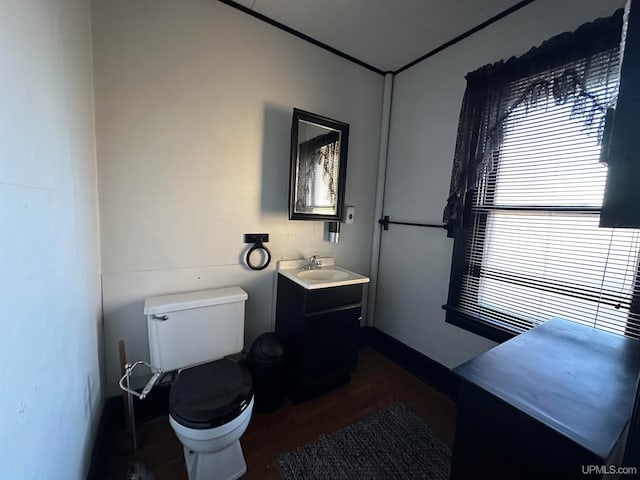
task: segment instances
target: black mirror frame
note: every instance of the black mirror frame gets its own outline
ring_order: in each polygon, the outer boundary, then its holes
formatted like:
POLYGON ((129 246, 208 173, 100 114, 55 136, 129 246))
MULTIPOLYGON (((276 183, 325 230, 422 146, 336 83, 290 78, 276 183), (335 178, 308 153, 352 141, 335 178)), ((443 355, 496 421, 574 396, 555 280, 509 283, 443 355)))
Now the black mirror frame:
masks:
POLYGON ((335 120, 309 112, 294 108, 293 113, 291 132, 290 167, 289 198, 289 220, 341 221, 344 204, 344 199, 346 182, 347 162, 348 145, 349 135, 349 124, 335 120), (338 187, 336 203, 336 215, 304 213, 295 212, 295 200, 296 166, 298 158, 298 125, 300 120, 305 121, 329 128, 340 131, 340 153, 338 175, 338 187))

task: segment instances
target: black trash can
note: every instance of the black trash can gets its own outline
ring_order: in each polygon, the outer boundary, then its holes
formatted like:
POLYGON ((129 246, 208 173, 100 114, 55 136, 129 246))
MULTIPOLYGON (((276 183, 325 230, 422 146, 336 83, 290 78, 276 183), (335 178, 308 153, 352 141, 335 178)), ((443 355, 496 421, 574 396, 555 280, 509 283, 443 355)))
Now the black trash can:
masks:
POLYGON ((274 332, 268 332, 257 337, 250 350, 247 363, 253 379, 256 410, 263 413, 269 413, 275 411, 282 405, 284 398, 284 351, 274 332))

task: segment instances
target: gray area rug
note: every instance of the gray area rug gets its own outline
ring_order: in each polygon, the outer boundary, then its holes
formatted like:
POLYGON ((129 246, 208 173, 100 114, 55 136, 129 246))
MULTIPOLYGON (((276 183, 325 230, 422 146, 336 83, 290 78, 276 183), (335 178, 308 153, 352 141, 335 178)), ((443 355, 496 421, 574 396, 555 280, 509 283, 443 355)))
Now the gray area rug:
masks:
POLYGON ((386 409, 371 415, 350 426, 329 435, 321 435, 318 439, 290 452, 280 455, 274 462, 280 473, 283 480, 346 479, 369 479, 373 480, 412 479, 447 480, 449 477, 451 453, 448 447, 419 416, 403 404, 398 403, 386 409))

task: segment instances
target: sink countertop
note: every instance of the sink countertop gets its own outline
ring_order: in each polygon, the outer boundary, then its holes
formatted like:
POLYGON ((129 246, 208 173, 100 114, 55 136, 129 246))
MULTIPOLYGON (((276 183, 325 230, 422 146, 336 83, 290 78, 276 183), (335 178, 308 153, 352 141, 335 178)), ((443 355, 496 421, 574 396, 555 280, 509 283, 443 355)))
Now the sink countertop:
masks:
POLYGON ((320 264, 320 269, 304 270, 302 268, 308 264, 308 259, 298 260, 282 260, 278 262, 277 271, 292 281, 300 285, 304 288, 308 290, 350 285, 367 283, 371 280, 367 277, 335 265, 335 259, 330 257, 320 257, 318 260, 320 264), (297 274, 309 272, 307 275, 314 275, 310 272, 333 272, 337 272, 336 279, 318 278, 302 278, 297 274))

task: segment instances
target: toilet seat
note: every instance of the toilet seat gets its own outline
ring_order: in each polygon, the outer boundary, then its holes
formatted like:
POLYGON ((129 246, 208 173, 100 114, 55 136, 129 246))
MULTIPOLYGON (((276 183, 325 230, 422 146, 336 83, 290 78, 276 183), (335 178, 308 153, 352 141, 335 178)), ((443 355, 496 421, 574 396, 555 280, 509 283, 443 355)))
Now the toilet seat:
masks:
POLYGON ((248 408, 253 398, 253 388, 250 374, 246 368, 228 359, 223 359, 188 368, 181 371, 171 388, 169 402, 169 408, 171 416, 176 422, 188 428, 201 430, 215 428, 232 421, 248 408))

